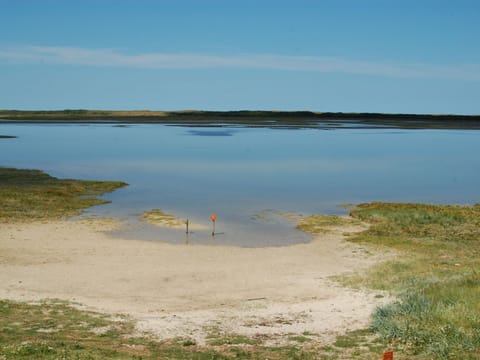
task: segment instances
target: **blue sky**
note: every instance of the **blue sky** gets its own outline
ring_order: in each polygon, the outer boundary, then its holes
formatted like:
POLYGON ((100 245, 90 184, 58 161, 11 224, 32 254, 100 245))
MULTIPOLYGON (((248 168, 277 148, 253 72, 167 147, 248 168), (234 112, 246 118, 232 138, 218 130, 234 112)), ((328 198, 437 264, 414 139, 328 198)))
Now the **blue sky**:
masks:
POLYGON ((192 109, 217 110, 258 109, 364 112, 480 114, 480 1, 474 0, 316 0, 115 0, 0 0, 0 109, 137 109, 170 110, 192 109))

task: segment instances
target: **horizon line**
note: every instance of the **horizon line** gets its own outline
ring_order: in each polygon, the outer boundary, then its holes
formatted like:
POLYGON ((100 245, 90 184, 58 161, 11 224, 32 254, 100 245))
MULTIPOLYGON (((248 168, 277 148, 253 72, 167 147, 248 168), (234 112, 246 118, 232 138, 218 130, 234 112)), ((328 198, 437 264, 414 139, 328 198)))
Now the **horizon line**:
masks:
POLYGON ((0 109, 0 113, 18 112, 19 113, 37 112, 44 113, 41 115, 46 115, 51 112, 54 113, 65 113, 84 112, 89 112, 93 113, 95 112, 128 113, 152 113, 152 116, 160 116, 159 114, 155 115, 154 113, 163 113, 167 115, 177 113, 221 113, 249 113, 247 112, 269 113, 273 114, 278 113, 310 113, 314 115, 326 115, 330 114, 341 115, 376 115, 409 116, 456 117, 480 117, 480 113, 478 114, 441 113, 419 113, 397 112, 356 111, 335 111, 299 110, 279 110, 253 109, 223 110, 211 110, 189 109, 163 110, 141 109, 116 109, 118 110, 108 109, 78 108, 50 109, 31 109, 27 110, 11 109, 0 109))

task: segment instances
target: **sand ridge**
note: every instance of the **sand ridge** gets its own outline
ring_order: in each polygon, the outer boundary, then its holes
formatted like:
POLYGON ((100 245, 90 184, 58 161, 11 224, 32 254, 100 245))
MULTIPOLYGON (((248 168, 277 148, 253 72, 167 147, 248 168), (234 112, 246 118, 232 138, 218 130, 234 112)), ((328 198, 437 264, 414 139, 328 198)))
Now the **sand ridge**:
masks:
POLYGON ((272 344, 281 343, 284 334, 316 333, 325 341, 332 340, 335 335, 366 326, 375 307, 388 301, 388 297, 380 297, 379 293, 347 289, 329 280, 330 276, 362 271, 381 259, 380 254, 373 254, 361 246, 345 242, 342 233, 362 230, 361 226, 340 229, 317 237, 310 243, 282 247, 260 248, 246 248, 216 245, 176 245, 162 242, 118 239, 105 234, 119 226, 118 220, 85 219, 77 221, 57 221, 17 224, 0 224, 0 298, 25 301, 53 298, 71 301, 97 311, 128 314, 138 321, 138 329, 152 332, 160 338, 190 337, 202 344, 212 326, 223 331, 253 336, 266 336, 272 344))

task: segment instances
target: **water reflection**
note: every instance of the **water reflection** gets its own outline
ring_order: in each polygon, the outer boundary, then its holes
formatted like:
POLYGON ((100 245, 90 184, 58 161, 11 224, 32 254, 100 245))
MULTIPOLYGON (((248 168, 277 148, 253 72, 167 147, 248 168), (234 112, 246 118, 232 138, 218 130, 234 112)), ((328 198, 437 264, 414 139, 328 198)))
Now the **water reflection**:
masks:
POLYGON ((216 128, 218 129, 207 130, 203 129, 197 130, 188 130, 189 135, 200 136, 233 136, 235 132, 234 130, 230 129, 216 128))

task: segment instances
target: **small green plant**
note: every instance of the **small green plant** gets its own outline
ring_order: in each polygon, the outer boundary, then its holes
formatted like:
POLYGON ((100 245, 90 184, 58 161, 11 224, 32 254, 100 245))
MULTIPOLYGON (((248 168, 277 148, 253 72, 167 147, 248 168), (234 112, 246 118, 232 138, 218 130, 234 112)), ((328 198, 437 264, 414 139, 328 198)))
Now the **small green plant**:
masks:
POLYGON ((299 343, 304 343, 309 342, 313 339, 311 339, 308 337, 301 335, 293 335, 295 336, 290 336, 289 339, 291 341, 299 343))
POLYGON ((182 341, 182 345, 186 347, 191 346, 193 346, 197 344, 195 340, 189 339, 182 341))

